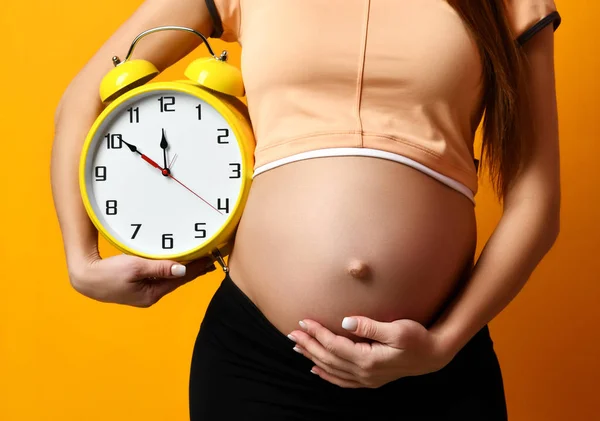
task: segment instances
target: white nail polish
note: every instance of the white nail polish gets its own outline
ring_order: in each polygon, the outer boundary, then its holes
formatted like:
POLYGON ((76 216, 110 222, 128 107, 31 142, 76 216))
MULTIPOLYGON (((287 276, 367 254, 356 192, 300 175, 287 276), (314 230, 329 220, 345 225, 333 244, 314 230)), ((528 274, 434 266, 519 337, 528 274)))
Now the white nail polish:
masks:
POLYGON ((354 318, 349 317, 345 317, 342 323, 342 327, 347 330, 352 331, 356 330, 356 329, 358 325, 358 321, 354 318))
POLYGON ((289 334, 290 335, 287 335, 288 338, 294 342, 297 342, 296 339, 293 335, 289 334))
POLYGON ((301 353, 300 349, 296 346, 292 349, 295 351, 299 353, 301 353))
POLYGON ((171 272, 173 276, 180 277, 184 276, 186 273, 186 267, 182 265, 178 264, 174 264, 171 268, 171 272))

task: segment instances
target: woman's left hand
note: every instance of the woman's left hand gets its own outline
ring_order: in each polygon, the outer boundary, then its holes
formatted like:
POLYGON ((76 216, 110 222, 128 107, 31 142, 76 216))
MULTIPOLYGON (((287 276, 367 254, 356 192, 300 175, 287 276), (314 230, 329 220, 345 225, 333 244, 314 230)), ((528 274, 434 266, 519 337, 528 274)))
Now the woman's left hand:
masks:
POLYGON ((313 320, 305 319, 300 322, 301 330, 294 330, 288 337, 297 343, 296 350, 314 362, 316 366, 311 370, 325 380, 344 388, 377 388, 391 381, 407 376, 421 375, 439 370, 451 361, 455 353, 445 343, 440 335, 429 331, 421 324, 412 320, 404 319, 388 322, 380 322, 360 315, 344 319, 342 326, 355 335, 373 340, 374 342, 355 342, 344 336, 337 335, 313 320))

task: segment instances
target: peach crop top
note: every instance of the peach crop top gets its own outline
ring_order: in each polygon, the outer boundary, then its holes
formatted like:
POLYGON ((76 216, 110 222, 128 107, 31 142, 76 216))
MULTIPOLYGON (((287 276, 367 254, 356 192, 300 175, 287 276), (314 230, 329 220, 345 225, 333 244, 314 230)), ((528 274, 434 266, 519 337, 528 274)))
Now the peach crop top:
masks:
MULTIPOLYGON (((365 155, 394 160, 422 171, 464 194, 473 201, 478 188, 477 161, 474 157, 473 141, 483 113, 482 65, 477 45, 457 12, 444 0, 205 0, 212 18, 214 31, 211 37, 241 44, 241 67, 246 89, 248 108, 256 139, 254 175, 286 163, 302 159, 335 155, 365 155)), ((521 46, 541 29, 552 24, 556 30, 561 21, 553 0, 505 0, 511 32, 521 46)))

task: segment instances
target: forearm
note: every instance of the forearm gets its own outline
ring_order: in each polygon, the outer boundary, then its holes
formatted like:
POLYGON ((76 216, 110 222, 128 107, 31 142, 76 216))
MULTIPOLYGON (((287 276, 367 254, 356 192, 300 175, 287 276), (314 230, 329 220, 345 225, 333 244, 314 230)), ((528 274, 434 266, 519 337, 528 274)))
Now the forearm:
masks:
MULTIPOLYGON (((56 112, 55 123, 55 136, 52 153, 51 166, 52 191, 56 210, 62 232, 67 262, 79 262, 91 255, 97 254, 97 232, 87 215, 80 197, 78 181, 78 171, 79 159, 84 140, 93 123, 104 107, 99 97, 99 87, 103 77, 114 67, 111 57, 116 55, 123 60, 130 47, 132 40, 141 32, 153 27, 174 24, 193 28, 203 33, 210 33, 212 29, 210 16, 204 1, 185 0, 177 1, 158 0, 143 2, 140 6, 98 50, 75 77, 64 93, 56 112)), ((179 31, 165 31, 148 38, 138 44, 131 60, 142 59, 150 61, 161 71, 175 63, 192 51, 201 43, 197 36, 179 31)))
POLYGON ((505 308, 514 298, 523 287, 533 271, 552 246, 558 234, 559 216, 557 206, 551 204, 541 205, 532 201, 522 203, 506 210, 494 232, 487 243, 473 270, 470 278, 431 328, 433 332, 439 333, 447 347, 453 352, 457 352, 484 326, 505 308))
POLYGON ((55 133, 52 150, 51 161, 51 184, 54 203, 62 235, 66 258, 70 270, 74 269, 77 264, 97 255, 97 232, 87 215, 80 196, 78 176, 80 153, 87 133, 93 122, 102 110, 103 106, 98 96, 97 87, 91 83, 88 75, 88 80, 82 77, 76 78, 66 90, 57 108, 55 119, 55 133))

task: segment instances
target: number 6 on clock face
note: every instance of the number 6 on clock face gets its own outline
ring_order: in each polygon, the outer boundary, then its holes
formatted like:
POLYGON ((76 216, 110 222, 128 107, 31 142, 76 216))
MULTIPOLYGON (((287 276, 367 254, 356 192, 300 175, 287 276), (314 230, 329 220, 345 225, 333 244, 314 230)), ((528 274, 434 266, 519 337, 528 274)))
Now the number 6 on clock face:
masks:
POLYGON ((171 89, 145 87, 144 92, 133 95, 113 107, 89 134, 85 158, 82 169, 86 205, 95 222, 118 248, 140 255, 153 258, 175 258, 192 254, 223 229, 231 218, 234 208, 239 204, 244 191, 243 155, 234 129, 223 115, 191 88, 171 89))

